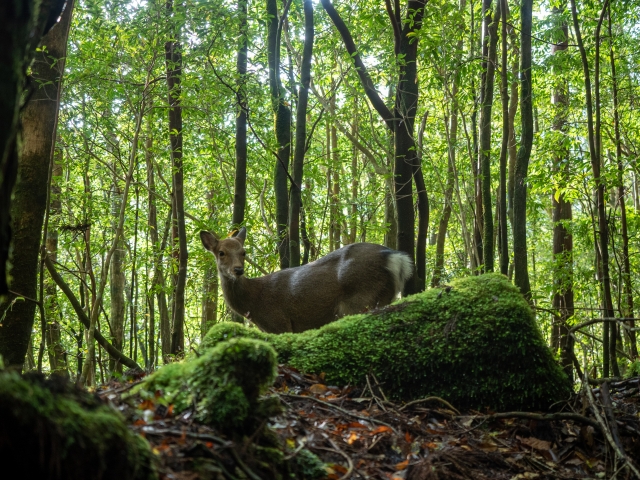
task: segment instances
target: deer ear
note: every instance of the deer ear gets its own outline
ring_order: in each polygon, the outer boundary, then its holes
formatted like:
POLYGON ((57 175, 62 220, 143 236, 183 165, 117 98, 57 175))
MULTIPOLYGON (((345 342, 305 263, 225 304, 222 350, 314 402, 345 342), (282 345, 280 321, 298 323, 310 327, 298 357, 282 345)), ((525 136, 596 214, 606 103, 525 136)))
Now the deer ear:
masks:
POLYGON ((204 247, 211 252, 215 252, 214 251, 218 244, 218 240, 215 235, 207 231, 200 231, 200 237, 204 247))
POLYGON ((235 238, 239 240, 241 244, 244 244, 244 242, 246 239, 246 234, 247 232, 245 227, 242 227, 238 233, 235 238))

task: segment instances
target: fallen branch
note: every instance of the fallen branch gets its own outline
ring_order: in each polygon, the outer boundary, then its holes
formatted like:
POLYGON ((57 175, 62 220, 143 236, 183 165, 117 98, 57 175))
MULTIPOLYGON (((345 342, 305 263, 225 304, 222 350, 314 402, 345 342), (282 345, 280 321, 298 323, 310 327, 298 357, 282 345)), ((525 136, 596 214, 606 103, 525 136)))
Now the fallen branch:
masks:
POLYGON ((387 423, 376 419, 371 417, 362 416, 351 412, 338 406, 311 396, 306 396, 280 393, 279 395, 282 396, 302 400, 311 400, 316 402, 329 408, 339 411, 345 415, 349 416, 388 427, 397 435, 400 436, 400 434, 394 427, 387 423))
POLYGON ((602 427, 598 422, 580 414, 566 412, 562 412, 550 414, 543 414, 527 412, 505 412, 488 415, 478 415, 476 418, 488 420, 514 418, 543 421, 564 420, 571 420, 592 426, 598 431, 602 432, 602 427))
POLYGON ((354 467, 352 459, 343 451, 337 446, 333 440, 328 439, 333 448, 320 447, 316 446, 310 446, 310 448, 328 451, 338 453, 346 459, 348 467, 347 468, 347 472, 338 480, 344 480, 348 479, 353 471, 354 467))
POLYGON ((402 411, 410 406, 422 403, 433 401, 437 401, 441 403, 446 406, 460 416, 460 412, 447 401, 439 397, 434 396, 430 396, 425 398, 411 401, 402 406, 399 410, 402 411))
POLYGON ((233 443, 210 434, 205 434, 180 430, 164 429, 158 429, 151 426, 144 426, 140 429, 147 435, 156 435, 161 436, 166 435, 183 437, 183 436, 215 443, 222 447, 231 447, 233 443))

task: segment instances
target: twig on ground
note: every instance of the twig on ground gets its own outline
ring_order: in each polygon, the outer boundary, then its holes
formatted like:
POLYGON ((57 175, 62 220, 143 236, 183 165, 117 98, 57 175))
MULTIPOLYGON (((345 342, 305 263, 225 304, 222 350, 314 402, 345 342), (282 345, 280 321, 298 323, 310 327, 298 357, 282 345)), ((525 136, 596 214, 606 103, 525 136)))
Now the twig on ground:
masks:
POLYGON ((333 440, 327 439, 333 448, 322 447, 316 446, 310 448, 328 451, 338 453, 346 459, 348 465, 347 472, 338 480, 345 480, 350 478, 352 471, 353 473, 354 465, 352 459, 342 450, 337 446, 333 440))
POLYGON ((447 401, 439 397, 432 396, 421 399, 411 401, 402 406, 399 410, 402 411, 410 406, 422 403, 433 401, 437 401, 441 403, 459 415, 461 413, 447 401))
POLYGON ((356 414, 353 413, 345 409, 314 397, 310 396, 306 396, 290 394, 281 393, 278 395, 301 400, 311 400, 332 409, 339 411, 345 415, 360 419, 366 421, 389 427, 397 435, 401 434, 391 425, 387 423, 377 419, 356 414))
POLYGON ((214 442, 223 447, 228 447, 232 446, 232 442, 223 439, 210 434, 205 434, 194 432, 189 432, 185 430, 157 429, 151 426, 143 426, 141 430, 148 435, 159 435, 184 436, 196 439, 214 442))
POLYGON ((475 418, 482 418, 487 420, 515 418, 544 421, 563 420, 572 420, 592 426, 599 431, 602 431, 601 425, 597 422, 589 418, 579 414, 566 412, 562 412, 550 414, 541 414, 529 412, 505 412, 503 413, 499 413, 488 415, 480 415, 475 418))
POLYGON ((261 478, 257 475, 243 462, 238 454, 233 447, 230 450, 232 455, 240 468, 251 480, 261 480, 261 478))

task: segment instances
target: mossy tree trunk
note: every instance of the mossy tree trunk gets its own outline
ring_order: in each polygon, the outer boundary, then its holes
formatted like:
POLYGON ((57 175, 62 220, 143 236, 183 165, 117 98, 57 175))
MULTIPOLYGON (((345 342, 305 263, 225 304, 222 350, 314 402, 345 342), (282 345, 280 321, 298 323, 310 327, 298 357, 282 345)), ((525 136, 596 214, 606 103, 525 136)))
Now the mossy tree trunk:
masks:
MULTIPOLYGON (((12 270, 13 274, 12 292, 0 306, 0 315, 6 312, 0 335, 0 353, 3 357, 6 365, 21 368, 24 362, 33 327, 36 305, 33 300, 37 295, 37 283, 43 223, 47 202, 49 171, 51 163, 58 116, 59 96, 72 8, 68 8, 61 23, 44 37, 42 44, 47 46, 46 50, 40 51, 32 66, 32 76, 34 84, 34 91, 22 114, 22 149, 18 172, 18 180, 13 191, 13 201, 11 207, 13 238, 12 270), (19 295, 31 300, 14 302, 19 295)), ((2 179, 3 183, 7 179, 5 170, 2 179)), ((12 156, 17 154, 11 150, 7 153, 12 156)), ((21 87, 15 87, 17 96, 21 87)), ((2 203, 3 207, 10 204, 2 203)))

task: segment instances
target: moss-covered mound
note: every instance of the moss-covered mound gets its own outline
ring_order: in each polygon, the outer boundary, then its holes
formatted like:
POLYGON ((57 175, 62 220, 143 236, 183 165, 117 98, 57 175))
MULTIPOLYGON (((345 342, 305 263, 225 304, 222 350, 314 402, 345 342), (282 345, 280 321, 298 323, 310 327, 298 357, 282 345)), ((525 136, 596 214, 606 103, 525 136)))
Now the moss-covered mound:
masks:
POLYGON ((327 381, 336 384, 364 384, 366 374, 373 373, 382 384, 386 393, 397 399, 408 400, 434 395, 443 397, 459 408, 488 408, 496 410, 544 408, 570 395, 570 386, 566 377, 554 360, 540 333, 527 302, 514 286, 501 274, 489 274, 481 276, 464 278, 452 283, 450 288, 430 290, 407 298, 379 311, 347 317, 318 329, 296 334, 268 334, 236 324, 225 323, 214 326, 203 341, 203 351, 233 337, 249 337, 269 342, 278 351, 279 361, 311 373, 325 372, 327 381))
POLYGON ((312 453, 304 449, 290 458, 286 458, 283 449, 275 435, 267 426, 266 420, 282 411, 278 397, 263 397, 274 381, 277 371, 277 353, 268 343, 249 338, 237 338, 220 342, 199 357, 188 361, 167 365, 146 379, 133 393, 145 396, 161 392, 165 402, 172 404, 177 413, 193 407, 198 420, 214 427, 226 435, 243 443, 247 462, 260 473, 260 478, 283 478, 310 479, 324 478, 326 474, 323 463, 312 453), (250 436, 251 442, 244 441, 250 436))
POLYGON ((5 467, 13 465, 15 478, 62 479, 94 479, 143 480, 157 478, 152 462, 152 456, 148 443, 142 438, 129 430, 119 414, 96 397, 74 387, 64 379, 55 376, 48 380, 40 375, 26 375, 22 378, 17 372, 1 371, 0 376, 0 456, 5 467))
POLYGON ((165 366, 149 377, 142 385, 142 389, 152 393, 158 390, 162 391, 166 401, 174 405, 174 409, 179 412, 195 404, 196 419, 215 427, 226 433, 233 433, 239 430, 249 430, 273 413, 274 400, 260 399, 276 377, 277 355, 273 348, 265 342, 242 338, 220 343, 194 360, 165 366))

